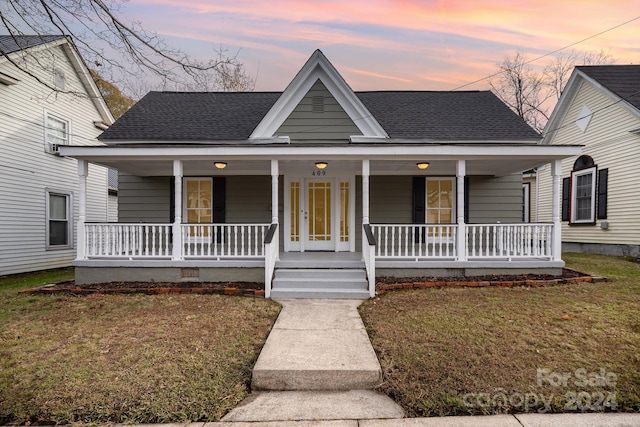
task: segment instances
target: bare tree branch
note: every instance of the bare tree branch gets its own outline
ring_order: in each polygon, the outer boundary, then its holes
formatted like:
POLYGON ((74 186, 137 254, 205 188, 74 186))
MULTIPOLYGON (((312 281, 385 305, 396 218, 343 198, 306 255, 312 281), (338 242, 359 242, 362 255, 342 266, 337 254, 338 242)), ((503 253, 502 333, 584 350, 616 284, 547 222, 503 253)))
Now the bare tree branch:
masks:
MULTIPOLYGON (((70 36, 84 60, 94 68, 100 68, 100 73, 110 81, 127 88, 130 82, 138 82, 146 77, 166 87, 187 87, 193 90, 252 90, 254 83, 253 77, 247 75, 241 62, 220 47, 208 61, 196 61, 181 51, 169 48, 158 35, 145 30, 139 22, 126 20, 118 16, 123 0, 5 0, 0 3, 0 33, 7 33, 16 40, 25 35, 44 35, 61 34, 70 36)), ((13 60, 11 64, 35 78, 31 63, 13 60)), ((52 85, 37 79, 52 90, 59 90, 52 85)), ((0 57, 8 57, 0 45, 0 57)))

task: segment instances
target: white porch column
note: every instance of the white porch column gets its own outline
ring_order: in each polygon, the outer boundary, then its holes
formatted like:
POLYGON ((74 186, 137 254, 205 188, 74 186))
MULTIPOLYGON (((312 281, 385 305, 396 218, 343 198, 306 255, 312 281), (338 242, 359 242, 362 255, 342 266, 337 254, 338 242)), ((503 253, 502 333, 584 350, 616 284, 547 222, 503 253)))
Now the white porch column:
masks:
POLYGON ((77 259, 82 260, 86 259, 85 245, 86 239, 86 232, 85 228, 86 216, 87 179, 88 173, 88 164, 86 160, 78 160, 79 191, 79 214, 77 224, 77 259))
POLYGON ((272 213, 271 224, 277 224, 279 220, 278 217, 278 205, 279 201, 278 196, 279 165, 278 160, 271 160, 271 171, 272 185, 271 192, 272 200, 271 198, 272 209, 272 213))
POLYGON ((366 159, 362 161, 362 213, 363 217, 362 220, 363 224, 370 224, 370 218, 369 208, 370 203, 369 199, 370 193, 369 187, 370 171, 370 161, 366 159))
POLYGON ((552 210, 553 232, 552 251, 553 261, 561 261, 562 244, 561 227, 561 184, 562 164, 562 160, 554 160, 551 165, 552 185, 552 210))
POLYGON ((465 204, 464 195, 464 180, 466 173, 466 160, 458 160, 456 166, 456 173, 457 187, 456 192, 457 196, 456 198, 457 204, 456 208, 457 216, 457 222, 458 228, 457 233, 457 257, 458 261, 467 261, 466 226, 464 218, 464 208, 465 204))
POLYGON ((175 206, 174 215, 174 221, 172 229, 173 246, 172 247, 172 260, 183 260, 183 246, 181 228, 182 217, 181 217, 183 209, 182 207, 183 173, 183 162, 180 160, 174 160, 173 163, 174 187, 174 208, 175 206))

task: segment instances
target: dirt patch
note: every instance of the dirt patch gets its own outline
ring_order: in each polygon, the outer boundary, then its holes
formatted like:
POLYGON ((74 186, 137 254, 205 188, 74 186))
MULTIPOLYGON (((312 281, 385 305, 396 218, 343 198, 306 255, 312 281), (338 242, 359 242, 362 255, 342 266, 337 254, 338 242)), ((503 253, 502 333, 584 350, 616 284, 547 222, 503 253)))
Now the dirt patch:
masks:
POLYGON ((94 284, 76 284, 72 280, 19 291, 23 293, 36 294, 53 294, 60 293, 83 294, 121 294, 134 293, 157 294, 176 294, 180 293, 242 295, 251 296, 264 296, 264 284, 255 282, 110 282, 94 284))
POLYGON ((396 277, 376 277, 376 285, 385 285, 398 283, 431 282, 443 282, 447 283, 452 282, 504 282, 511 281, 546 280, 567 279, 590 276, 588 274, 569 269, 563 269, 562 275, 538 274, 504 275, 493 275, 457 277, 440 277, 432 276, 404 277, 400 278, 396 277))

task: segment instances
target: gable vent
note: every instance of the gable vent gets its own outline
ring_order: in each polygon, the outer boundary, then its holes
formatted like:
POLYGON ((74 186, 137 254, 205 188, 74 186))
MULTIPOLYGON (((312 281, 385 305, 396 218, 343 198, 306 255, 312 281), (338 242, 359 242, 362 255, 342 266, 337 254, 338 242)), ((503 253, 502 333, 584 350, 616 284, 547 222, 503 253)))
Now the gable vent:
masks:
POLYGON ((313 96, 312 99, 312 112, 315 113, 323 113, 324 111, 324 96, 313 96))

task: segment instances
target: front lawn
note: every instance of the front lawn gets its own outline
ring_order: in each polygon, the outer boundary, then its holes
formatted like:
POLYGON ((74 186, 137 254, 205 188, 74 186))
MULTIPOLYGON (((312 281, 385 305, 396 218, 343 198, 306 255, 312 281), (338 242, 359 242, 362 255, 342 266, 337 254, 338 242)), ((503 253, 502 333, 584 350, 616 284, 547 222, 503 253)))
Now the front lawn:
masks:
POLYGON ((565 254, 564 258, 569 268, 611 278, 610 282, 572 284, 541 288, 453 288, 394 291, 364 303, 360 311, 383 369, 384 382, 380 389, 403 406, 410 416, 426 416, 535 411, 586 411, 595 410, 640 411, 640 269, 640 265, 623 258, 578 254, 565 254))
POLYGON ((50 281, 49 277, 44 280, 24 280, 16 285, 16 277, 4 279, 0 286, 0 424, 19 423, 161 423, 184 421, 216 421, 248 395, 251 370, 280 308, 275 302, 256 298, 228 297, 216 295, 95 295, 86 297, 66 296, 35 296, 18 294, 20 288, 50 281))

